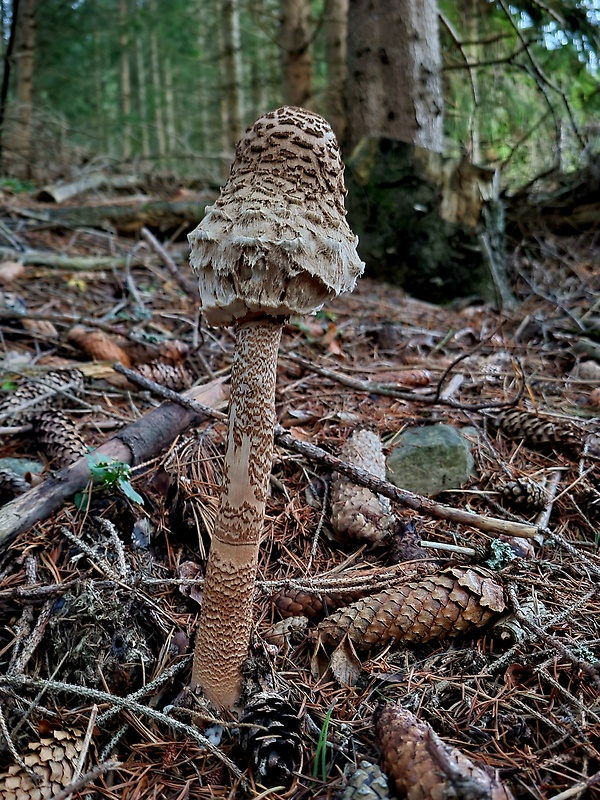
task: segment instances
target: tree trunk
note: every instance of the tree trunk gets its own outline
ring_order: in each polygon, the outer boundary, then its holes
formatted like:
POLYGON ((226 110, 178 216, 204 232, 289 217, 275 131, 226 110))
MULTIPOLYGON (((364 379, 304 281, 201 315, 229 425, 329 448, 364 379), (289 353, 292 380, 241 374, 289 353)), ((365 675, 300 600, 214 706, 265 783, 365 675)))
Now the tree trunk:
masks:
MULTIPOLYGON (((469 0, 465 5, 465 27, 467 32, 469 43, 464 45, 465 53, 470 62, 475 64, 486 59, 482 56, 482 46, 477 42, 480 38, 479 13, 480 0, 469 0)), ((475 164, 480 164, 482 159, 478 101, 479 95, 479 83, 477 66, 470 70, 471 89, 474 96, 474 105, 469 122, 469 146, 471 162, 475 164)))
POLYGON ((147 99, 147 78, 141 36, 136 36, 136 48, 137 81, 138 91, 139 112, 141 128, 142 155, 147 158, 151 155, 147 112, 148 108, 147 99))
POLYGON ((32 176, 31 154, 33 119, 33 90, 35 43, 35 20, 36 0, 19 0, 16 24, 16 35, 14 59, 16 70, 15 102, 10 136, 11 164, 11 172, 14 176, 27 179, 32 176))
POLYGON ((119 36, 120 52, 120 92, 122 139, 122 155, 124 159, 129 159, 132 153, 131 134, 131 81, 129 55, 130 39, 128 29, 128 0, 119 0, 119 14, 120 32, 119 36))
POLYGON ((13 52, 15 47, 17 31, 17 20, 19 12, 19 0, 14 0, 12 10, 13 14, 11 24, 9 37, 3 57, 3 72, 2 83, 0 91, 0 163, 4 171, 5 162, 4 159, 4 150, 8 137, 6 121, 6 113, 8 102, 8 96, 10 81, 10 77, 13 65, 13 52))
POLYGON ((151 0, 149 7, 150 12, 152 16, 150 36, 151 65, 152 75, 152 82, 154 97, 154 105, 157 147, 159 156, 164 157, 166 154, 166 138, 163 117, 163 98, 158 39, 154 18, 156 14, 156 5, 155 0, 151 0))
POLYGON ((241 136, 244 116, 243 102, 241 52, 240 37, 239 8, 238 0, 223 0, 221 11, 223 19, 223 50, 224 84, 223 88, 228 118, 227 140, 229 148, 234 149, 241 136))
POLYGON ((344 99, 344 94, 347 66, 347 36, 349 0, 326 0, 324 12, 324 25, 327 68, 326 109, 327 118, 340 142, 344 140, 346 125, 346 113, 344 99))
POLYGON ((365 136, 375 134, 413 144, 440 153, 443 148, 443 108, 440 51, 436 0, 398 0, 394 4, 384 0, 351 0, 349 9, 347 106, 348 116, 347 146, 353 147, 365 136))
POLYGON ((473 295, 496 301, 500 307, 513 303, 504 278, 503 214, 495 172, 475 167, 466 160, 443 159, 443 115, 440 48, 437 25, 437 4, 435 0, 350 0, 349 27, 349 66, 347 86, 348 127, 346 143, 352 154, 347 158, 348 218, 359 239, 359 252, 372 276, 405 286, 414 296, 436 302, 473 295))
POLYGON ((105 74, 102 44, 102 32, 96 32, 93 37, 94 57, 94 76, 95 98, 95 110, 97 130, 101 149, 106 149, 108 140, 105 107, 105 74))
POLYGON ((311 109, 313 105, 313 74, 311 46, 310 7, 309 0, 282 0, 282 15, 280 43, 282 49, 283 71, 283 93, 285 103, 311 109))
POLYGON ((165 104, 166 116, 167 152, 174 152, 177 148, 177 135, 175 111, 174 90, 173 71, 171 59, 167 56, 164 63, 165 85, 165 104))

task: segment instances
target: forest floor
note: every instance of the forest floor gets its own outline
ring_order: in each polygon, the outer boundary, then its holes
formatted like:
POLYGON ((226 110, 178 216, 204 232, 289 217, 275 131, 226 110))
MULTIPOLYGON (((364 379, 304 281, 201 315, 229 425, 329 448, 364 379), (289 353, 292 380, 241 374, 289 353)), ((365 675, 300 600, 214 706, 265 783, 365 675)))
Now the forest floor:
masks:
MULTIPOLYGON (((435 498, 441 503, 485 516, 542 524, 545 534, 512 544, 516 557, 498 566, 495 577, 505 594, 510 624, 443 641, 372 648, 360 654, 360 673, 348 686, 317 667, 308 637, 273 639, 276 592, 351 575, 381 575, 391 568, 390 550, 333 538, 327 501, 331 472, 321 464, 277 445, 255 605, 254 661, 260 685, 284 696, 302 720, 302 758, 288 787, 268 790, 257 786, 238 745, 239 730, 232 720, 210 753, 197 736, 215 724, 186 700, 203 573, 215 507, 226 423, 208 419, 176 436, 165 452, 155 453, 116 486, 105 473, 93 489, 67 501, 28 530, 0 542, 0 723, 9 740, 0 750, 0 798, 61 796, 54 790, 36 796, 20 758, 35 772, 49 763, 60 786, 80 787, 72 796, 118 799, 242 797, 241 779, 223 756, 232 758, 256 798, 335 798, 342 792, 361 761, 380 761, 372 714, 381 701, 399 701, 477 765, 493 769, 517 798, 600 798, 600 597, 598 451, 585 445, 600 411, 600 242, 592 235, 561 238, 544 234, 513 245, 509 273, 520 304, 504 314, 486 304, 434 306, 367 278, 311 319, 291 319, 283 331, 278 378, 278 421, 298 438, 338 455, 349 433, 365 425, 379 434, 387 452, 405 428, 440 422, 479 429, 473 448, 477 474, 468 485, 435 498), (491 424, 500 401, 540 414, 546 436, 510 438, 491 424), (527 479, 547 485, 544 508, 505 509, 497 488, 510 479, 527 479)), ((9 248, 80 257, 122 258, 122 266, 82 261, 32 264, 17 256, 0 263, 1 369, 0 468, 16 466, 6 458, 27 459, 27 481, 43 482, 68 451, 80 455, 154 409, 163 400, 111 370, 116 360, 175 390, 227 376, 232 357, 233 333, 200 327, 197 299, 179 284, 151 244, 99 230, 59 228, 19 214, 18 202, 0 219, 0 232, 9 248), (82 371, 82 391, 54 395, 43 427, 23 405, 31 380, 65 368, 82 371), (77 428, 61 427, 58 406, 77 428)), ((414 526, 419 541, 471 548, 466 554, 427 549, 439 564, 488 563, 496 535, 392 504, 395 515, 414 526)), ((178 242, 165 247, 192 284, 184 247, 178 242)))

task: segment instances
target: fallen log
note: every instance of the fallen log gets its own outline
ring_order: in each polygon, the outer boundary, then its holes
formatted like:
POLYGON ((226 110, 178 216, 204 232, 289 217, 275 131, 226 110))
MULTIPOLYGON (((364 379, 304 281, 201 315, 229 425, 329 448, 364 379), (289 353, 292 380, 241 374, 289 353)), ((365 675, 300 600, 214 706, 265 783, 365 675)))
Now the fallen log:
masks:
POLYGON ((214 195, 207 193, 194 200, 171 201, 141 200, 113 204, 49 208, 24 208, 16 211, 54 226, 75 227, 86 227, 112 229, 124 234, 138 232, 143 226, 163 231, 188 225, 195 226, 204 215, 206 206, 214 200, 214 195))
MULTIPOLYGON (((197 423, 207 416, 172 402, 166 402, 122 430, 94 451, 94 461, 119 462, 134 466, 143 463, 160 452, 193 423, 197 423)), ((5 547, 14 537, 47 518, 67 500, 78 492, 83 490, 92 480, 88 457, 83 457, 72 464, 0 508, 0 547, 5 547)), ((225 405, 226 395, 223 377, 193 389, 183 394, 185 398, 199 402, 214 409, 225 405)))
POLYGON ((42 187, 36 195, 36 199, 43 202, 52 202, 59 203, 94 189, 107 188, 118 189, 133 188, 139 185, 141 181, 140 177, 133 175, 119 175, 96 170, 82 175, 70 182, 61 181, 42 187))
MULTIPOLYGON (((0 259, 12 260, 25 265, 43 266, 75 271, 91 271, 125 267, 127 263, 127 257, 105 256, 69 256, 49 251, 35 250, 22 250, 6 247, 0 247, 0 259)), ((133 263, 137 263, 134 259, 133 263)))

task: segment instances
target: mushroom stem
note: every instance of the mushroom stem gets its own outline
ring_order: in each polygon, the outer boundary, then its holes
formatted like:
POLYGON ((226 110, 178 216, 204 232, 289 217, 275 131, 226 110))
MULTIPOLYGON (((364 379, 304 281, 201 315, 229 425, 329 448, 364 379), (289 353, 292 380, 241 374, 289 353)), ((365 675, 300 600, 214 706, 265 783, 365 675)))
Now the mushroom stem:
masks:
POLYGON ((239 698, 242 678, 241 666, 248 653, 252 621, 252 609, 259 550, 272 463, 275 417, 275 392, 278 351, 283 320, 262 318, 237 325, 235 350, 232 366, 227 445, 219 504, 208 561, 192 673, 192 688, 200 687, 209 701, 217 706, 232 708, 239 698))

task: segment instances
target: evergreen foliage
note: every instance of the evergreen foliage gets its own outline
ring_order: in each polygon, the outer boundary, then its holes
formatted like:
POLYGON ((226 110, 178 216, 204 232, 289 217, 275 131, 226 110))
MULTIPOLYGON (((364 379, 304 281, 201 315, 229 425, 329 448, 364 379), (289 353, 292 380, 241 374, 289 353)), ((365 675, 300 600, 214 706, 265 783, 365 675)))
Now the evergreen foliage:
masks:
MULTIPOLYGON (((149 171, 165 168, 182 175, 191 174, 220 181, 232 151, 226 133, 229 115, 228 88, 223 68, 224 34, 220 0, 172 0, 166 4, 155 0, 45 0, 37 3, 34 91, 37 140, 47 155, 34 153, 34 160, 49 173, 60 173, 62 166, 96 160, 102 164, 122 161, 128 152, 149 171), (129 112, 124 101, 123 63, 128 63, 130 86, 129 112)), ((507 2, 440 0, 446 115, 446 150, 451 156, 465 152, 477 163, 501 166, 506 183, 520 183, 551 167, 576 168, 587 154, 598 149, 600 10, 599 0, 559 0, 507 2)), ((236 0, 240 37, 242 127, 283 101, 279 40, 282 0, 236 0)), ((311 17, 316 111, 327 115, 326 98, 327 68, 323 24, 327 8, 326 0, 311 0, 311 17)), ((11 2, 5 4, 4 47, 9 35, 11 2)))

